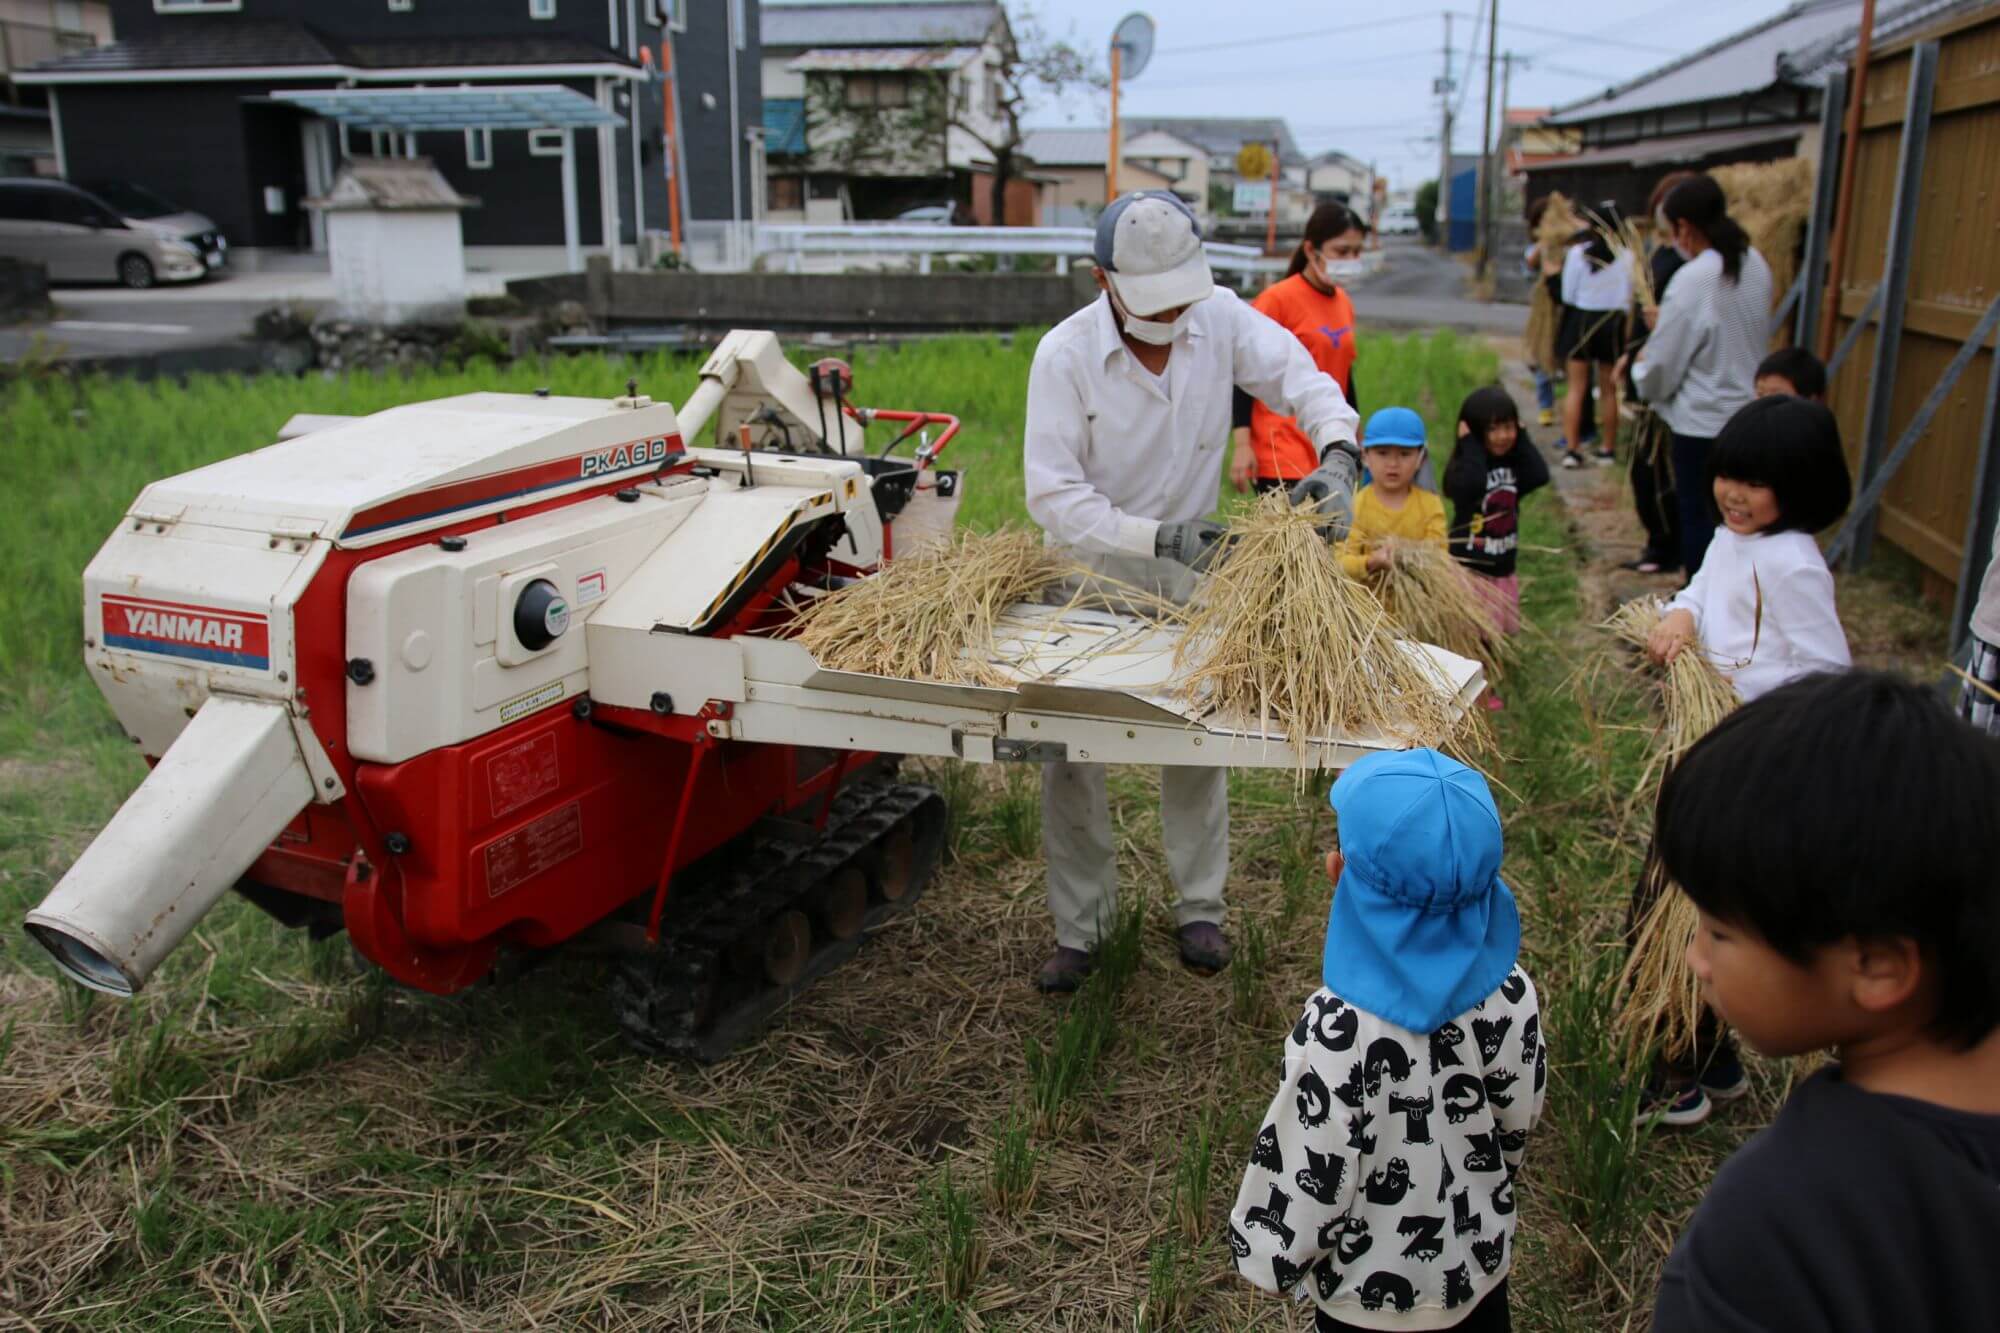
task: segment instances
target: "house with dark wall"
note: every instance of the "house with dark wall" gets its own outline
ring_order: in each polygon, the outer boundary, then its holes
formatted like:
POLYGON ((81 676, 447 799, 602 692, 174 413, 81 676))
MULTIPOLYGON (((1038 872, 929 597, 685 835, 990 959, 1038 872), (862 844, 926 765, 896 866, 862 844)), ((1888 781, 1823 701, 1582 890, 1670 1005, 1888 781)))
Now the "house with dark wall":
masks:
POLYGON ((467 247, 560 251, 564 237, 559 133, 527 130, 354 131, 271 96, 277 92, 353 88, 381 90, 554 84, 573 90, 615 115, 617 124, 574 132, 580 241, 628 261, 668 225, 668 179, 663 152, 665 101, 673 96, 683 174, 683 217, 690 225, 752 218, 761 130, 756 0, 138 0, 111 0, 114 42, 39 65, 16 78, 48 95, 60 171, 71 178, 112 177, 133 180, 214 218, 237 250, 322 250, 322 224, 300 201, 324 193, 344 157, 387 154, 429 156, 458 191, 481 201, 463 217, 467 247), (673 83, 657 79, 662 41, 673 44, 673 83))

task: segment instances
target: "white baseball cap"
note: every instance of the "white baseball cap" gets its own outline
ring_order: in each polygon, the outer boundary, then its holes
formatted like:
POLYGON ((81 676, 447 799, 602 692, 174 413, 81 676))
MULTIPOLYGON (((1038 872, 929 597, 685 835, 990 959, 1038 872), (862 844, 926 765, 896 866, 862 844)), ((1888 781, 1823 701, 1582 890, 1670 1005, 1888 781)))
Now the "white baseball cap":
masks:
POLYGON ((1122 195, 1106 209, 1097 222, 1093 254, 1128 313, 1141 317, 1203 300, 1213 293, 1213 280, 1194 213, 1183 200, 1168 191, 1141 191, 1122 195))

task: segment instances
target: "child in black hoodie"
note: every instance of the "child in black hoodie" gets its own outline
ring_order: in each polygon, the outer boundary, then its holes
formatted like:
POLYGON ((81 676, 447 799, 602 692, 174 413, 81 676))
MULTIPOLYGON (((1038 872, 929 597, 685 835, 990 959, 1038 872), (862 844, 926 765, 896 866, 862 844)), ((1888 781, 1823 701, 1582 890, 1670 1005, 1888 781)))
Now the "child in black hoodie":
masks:
MULTIPOLYGON (((1549 467, 1521 425, 1514 399, 1500 386, 1487 386, 1469 394, 1459 410, 1456 450, 1445 470, 1441 490, 1453 508, 1448 540, 1452 556, 1465 567, 1502 633, 1515 633, 1521 626, 1517 569, 1520 500, 1549 482, 1549 467)), ((1487 708, 1500 707, 1499 697, 1488 693, 1487 708)))
POLYGON ((1836 1059, 1799 1083, 1774 1122, 1727 1161, 1678 1242, 1663 1273, 1652 1324, 1657 1333, 1716 1330, 2000 1330, 2000 900, 1992 871, 2000 855, 2000 743, 1960 722, 1927 688, 1884 673, 1850 672, 1802 677, 1745 705, 1698 742, 1662 783, 1655 839, 1668 874, 1692 898, 1700 919, 1688 956, 1708 1001, 1750 1046, 1773 1058, 1831 1049, 1836 1059))

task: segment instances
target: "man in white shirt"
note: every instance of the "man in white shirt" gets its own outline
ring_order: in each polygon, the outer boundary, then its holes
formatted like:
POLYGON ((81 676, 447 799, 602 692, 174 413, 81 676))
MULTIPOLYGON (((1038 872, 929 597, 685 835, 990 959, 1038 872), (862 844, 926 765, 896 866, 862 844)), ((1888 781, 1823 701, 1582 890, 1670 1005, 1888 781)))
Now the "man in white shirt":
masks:
MULTIPOLYGON (((1205 517, 1216 508, 1233 386, 1240 385, 1274 410, 1294 417, 1321 451, 1321 466, 1293 489, 1293 503, 1314 502, 1327 517, 1329 541, 1344 535, 1352 508, 1358 417, 1333 379, 1319 371, 1296 337, 1212 281, 1194 215, 1167 191, 1122 196, 1099 218, 1094 249, 1102 297, 1049 331, 1038 347, 1028 386, 1025 461, 1027 509, 1049 537, 1083 565, 1173 599, 1186 600, 1224 532, 1205 517)), ((1073 991, 1087 974, 1100 926, 1115 914, 1116 868, 1103 766, 1056 761, 1044 764, 1043 825, 1049 900, 1059 945, 1037 979, 1045 991, 1073 991)), ((1163 848, 1177 889, 1181 957, 1191 967, 1212 972, 1227 965, 1230 947, 1221 929, 1228 862, 1226 770, 1171 767, 1162 771, 1163 848)))

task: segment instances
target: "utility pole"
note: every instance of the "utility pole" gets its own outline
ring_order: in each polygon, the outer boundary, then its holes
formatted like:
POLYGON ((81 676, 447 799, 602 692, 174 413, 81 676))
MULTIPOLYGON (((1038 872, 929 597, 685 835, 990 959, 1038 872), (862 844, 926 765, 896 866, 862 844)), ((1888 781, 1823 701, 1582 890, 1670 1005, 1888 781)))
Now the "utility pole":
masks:
POLYGON ((1512 66, 1515 60, 1514 54, 1510 51, 1501 54, 1501 86, 1499 120, 1495 135, 1495 146, 1493 163, 1494 197, 1489 206, 1490 231, 1487 240, 1488 254, 1492 255, 1499 230, 1498 212, 1504 196, 1504 184, 1507 178, 1506 161, 1512 66))
POLYGON ((1452 77, 1452 14, 1448 9, 1444 14, 1444 57, 1443 74, 1436 83, 1441 103, 1440 162, 1436 208, 1434 213, 1440 247, 1449 251, 1452 116, 1451 109, 1452 77))
POLYGON ((1482 151, 1479 175, 1479 195, 1477 203, 1478 235, 1475 259, 1475 275, 1484 278, 1489 268, 1492 213, 1493 142, 1493 109, 1495 86, 1498 0, 1489 0, 1491 15, 1489 27, 1485 97, 1485 113, 1482 128, 1482 151))

